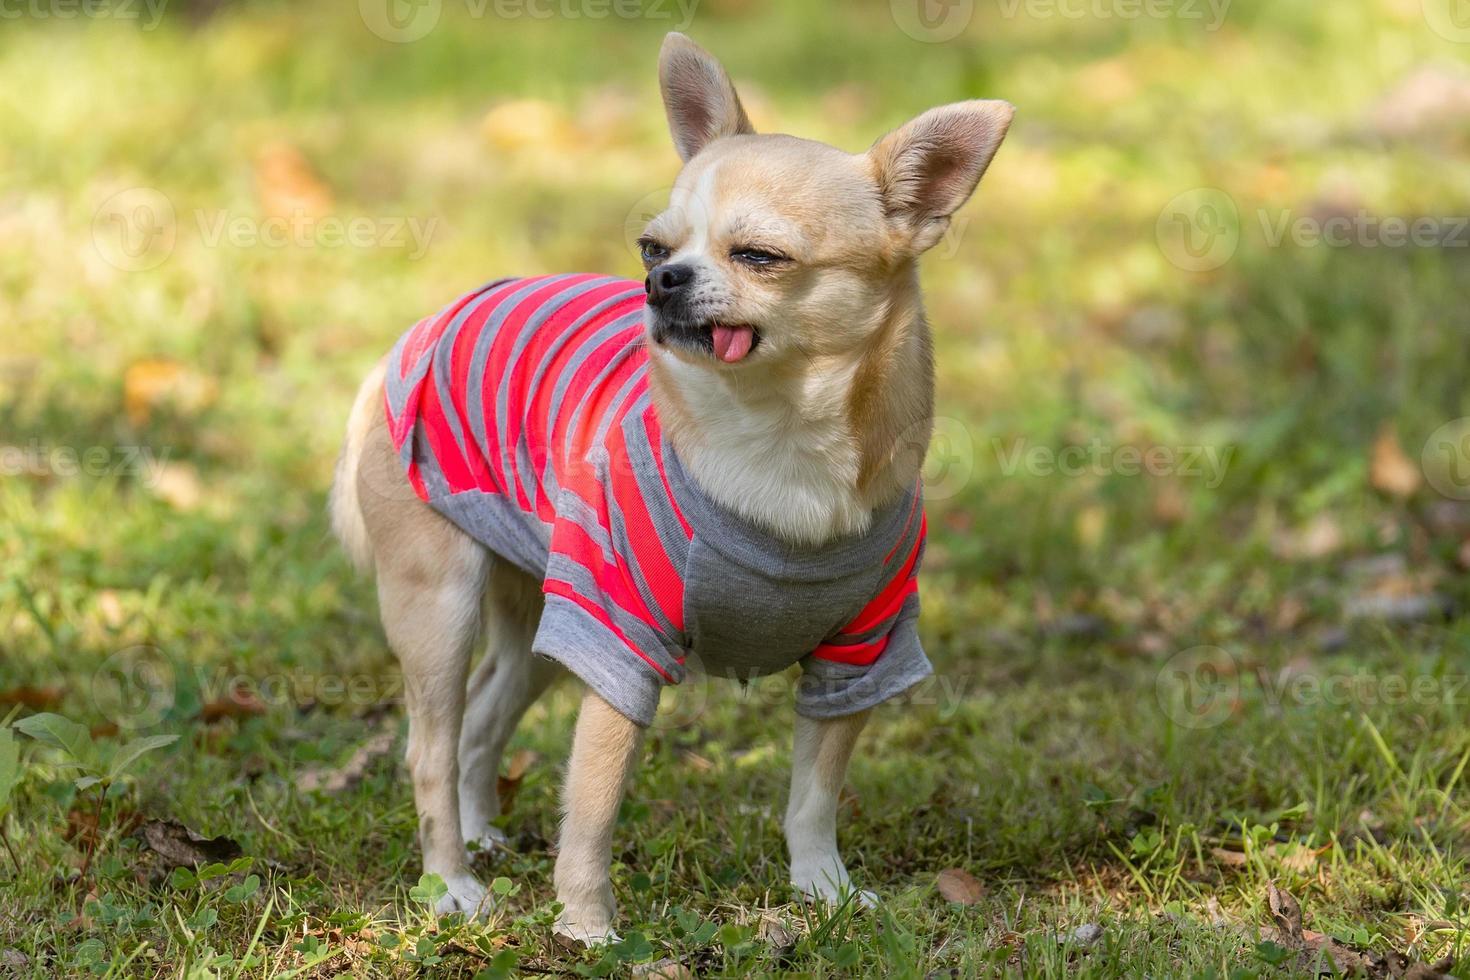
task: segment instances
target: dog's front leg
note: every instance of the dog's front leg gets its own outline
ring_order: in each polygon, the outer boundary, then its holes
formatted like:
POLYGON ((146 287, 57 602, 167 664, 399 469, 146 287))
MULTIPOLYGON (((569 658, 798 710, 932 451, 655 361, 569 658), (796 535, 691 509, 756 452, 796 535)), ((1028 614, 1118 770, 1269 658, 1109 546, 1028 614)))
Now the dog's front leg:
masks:
POLYGON ((557 898, 564 908, 554 928, 558 934, 591 944, 615 938, 612 928, 616 907, 609 877, 612 835, 619 806, 641 743, 642 729, 589 689, 582 701, 563 793, 563 824, 554 875, 557 898))
MULTIPOLYGON (((849 875, 836 844, 836 819, 839 797, 853 748, 867 720, 868 710, 846 717, 820 720, 798 716, 796 723, 791 790, 785 821, 785 832, 790 856, 792 884, 804 896, 834 903, 845 899, 851 888, 849 875)), ((869 907, 877 901, 871 892, 860 892, 856 900, 869 907)))

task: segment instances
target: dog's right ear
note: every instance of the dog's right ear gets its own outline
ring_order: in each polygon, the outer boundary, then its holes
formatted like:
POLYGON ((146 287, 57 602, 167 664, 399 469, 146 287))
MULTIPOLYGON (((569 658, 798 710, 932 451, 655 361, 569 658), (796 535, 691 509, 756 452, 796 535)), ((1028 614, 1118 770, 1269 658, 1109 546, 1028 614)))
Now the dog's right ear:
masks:
POLYGON ((671 31, 665 38, 660 55, 660 85, 671 134, 678 154, 686 162, 713 140, 732 135, 754 133, 729 76, 718 61, 683 34, 671 31))
POLYGON ((887 215, 915 255, 940 242, 954 212, 969 198, 1004 138, 1015 110, 1008 102, 996 100, 974 100, 934 108, 876 141, 868 155, 887 215))

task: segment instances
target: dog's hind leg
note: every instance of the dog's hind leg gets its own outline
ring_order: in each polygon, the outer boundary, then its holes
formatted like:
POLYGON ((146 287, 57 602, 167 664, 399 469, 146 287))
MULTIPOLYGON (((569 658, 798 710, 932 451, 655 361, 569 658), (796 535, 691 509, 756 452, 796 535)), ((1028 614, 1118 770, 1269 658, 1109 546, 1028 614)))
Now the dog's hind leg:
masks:
POLYGON ((469 870, 460 826, 458 797, 458 749, 470 657, 479 634, 481 607, 491 557, 486 549, 420 501, 391 490, 385 474, 396 464, 385 426, 377 425, 365 435, 357 477, 364 528, 371 539, 371 556, 375 566, 381 618, 388 641, 401 663, 409 721, 407 759, 413 783, 424 871, 440 875, 449 888, 436 911, 476 914, 485 900, 485 891, 469 870))
POLYGON ((467 704, 459 744, 459 789, 460 821, 464 839, 485 848, 506 842, 503 832, 490 822, 501 814, 497 783, 503 751, 525 712, 563 670, 553 661, 532 654, 531 646, 543 606, 542 590, 535 580, 505 560, 494 559, 485 602, 486 652, 469 679, 467 704))

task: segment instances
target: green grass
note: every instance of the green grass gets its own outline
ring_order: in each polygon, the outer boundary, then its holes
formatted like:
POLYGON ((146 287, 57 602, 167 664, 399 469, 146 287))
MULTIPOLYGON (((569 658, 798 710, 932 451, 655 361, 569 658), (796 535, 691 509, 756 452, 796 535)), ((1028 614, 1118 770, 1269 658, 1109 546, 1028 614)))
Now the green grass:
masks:
POLYGON ((1278 976, 1265 891, 1273 880, 1303 901, 1308 927, 1360 948, 1427 961, 1464 952, 1468 935, 1470 591, 1457 558, 1470 531, 1470 508, 1423 485, 1403 499, 1373 489, 1370 447, 1387 424, 1415 463, 1432 431, 1470 413, 1465 377, 1466 249, 1272 246, 1268 225, 1327 205, 1403 217, 1470 215, 1464 118, 1402 138, 1375 129, 1373 107, 1421 64, 1462 71, 1470 51, 1435 36, 1412 1, 1316 6, 1236 0, 1217 32, 1183 19, 1036 16, 982 3, 961 39, 924 45, 898 30, 887 5, 704 0, 689 31, 728 62, 758 123, 858 148, 927 105, 978 95, 1010 98, 1019 119, 979 193, 923 270, 940 349, 941 443, 932 464, 923 637, 944 681, 928 703, 879 711, 860 748, 839 833, 855 875, 885 899, 881 914, 815 914, 789 903, 780 830, 791 716, 722 686, 692 721, 659 725, 626 805, 613 870, 627 942, 606 955, 565 951, 550 941, 556 786, 577 699, 568 685, 532 711, 515 747, 535 752, 505 824, 520 853, 481 861, 510 891, 493 921, 474 927, 425 915, 394 667, 376 622, 371 584, 351 574, 325 528, 324 496, 354 384, 409 322, 495 275, 578 269, 635 274, 628 228, 677 172, 656 97, 653 62, 667 19, 478 17, 456 2, 422 41, 390 45, 365 29, 354 4, 177 4, 155 29, 113 19, 6 19, 0 49, 0 558, 0 700, 0 721, 51 709, 93 728, 100 744, 177 733, 110 785, 78 791, 60 753, 19 737, 21 776, 0 824, 19 866, 0 848, 0 964, 35 976, 442 975, 501 969, 627 973, 631 963, 674 956, 701 975, 1278 976), (1223 189, 1240 213, 1239 251, 1215 270, 1183 271, 1154 233, 1167 202, 1201 186, 1223 189), (1016 449, 1094 446, 1210 451, 1227 462, 1219 481, 1179 472, 1133 475, 1115 462, 1074 476, 1007 465, 1016 449), (135 836, 147 818, 237 840, 251 866, 202 882, 169 873, 135 836), (1396 624, 1348 619, 1345 604, 1375 581, 1389 592, 1441 595, 1459 613, 1396 624), (130 260, 117 250, 114 194, 128 202, 172 209, 172 245, 130 260), (340 766, 387 725, 397 744, 339 794, 303 788, 303 771, 340 766), (315 221, 302 242, 251 243, 284 190, 303 187, 315 221), (972 907, 943 902, 934 877, 951 866, 970 870, 988 889, 972 907), (322 221, 372 220, 374 245, 334 244, 322 221), (236 687, 253 691, 263 710, 200 720, 236 687), (1337 539, 1315 556, 1282 545, 1315 523, 1337 539), (279 177, 280 143, 297 149, 316 178, 279 177), (797 941, 788 951, 763 938, 762 920, 781 921, 797 941), (1089 922, 1104 928, 1096 945, 1058 942, 1089 922), (100 812, 97 845, 67 828, 100 812), (429 239, 391 240, 412 219, 429 239), (63 452, 97 453, 78 475, 63 452))

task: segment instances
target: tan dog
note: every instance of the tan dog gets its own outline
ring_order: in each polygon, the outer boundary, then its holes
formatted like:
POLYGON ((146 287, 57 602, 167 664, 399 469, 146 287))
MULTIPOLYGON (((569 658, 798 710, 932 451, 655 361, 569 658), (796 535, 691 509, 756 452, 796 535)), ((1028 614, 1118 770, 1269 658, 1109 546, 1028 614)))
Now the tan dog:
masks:
MULTIPOLYGON (((638 356, 646 359, 650 410, 691 486, 673 496, 699 495, 742 527, 814 560, 891 524, 911 551, 907 593, 883 587, 901 625, 912 635, 912 575, 922 543, 916 486, 931 428, 933 381, 931 343, 920 300, 916 259, 941 239, 1003 139, 1014 110, 1004 101, 969 101, 932 109, 857 155, 786 135, 755 135, 724 68, 685 37, 670 33, 660 56, 661 87, 675 146, 685 162, 667 211, 654 219, 640 243, 649 275, 638 356)), ((426 871, 441 874, 449 889, 439 911, 478 912, 486 894, 467 868, 466 840, 504 841, 490 822, 500 813, 495 785, 502 752, 523 713, 561 671, 553 656, 588 679, 565 782, 563 827, 555 870, 560 932, 590 942, 611 936, 616 909, 609 877, 611 833, 647 720, 563 646, 541 643, 543 614, 562 601, 529 560, 491 550, 459 509, 404 475, 413 437, 393 428, 395 380, 412 358, 397 351, 366 380, 355 403, 331 501, 334 526, 353 558, 376 571, 382 621, 405 674, 410 731, 408 752, 426 871), (483 630, 489 638, 485 656, 470 676, 471 652, 483 630)), ((869 703, 815 707, 797 720, 791 792, 785 822, 793 884, 804 895, 835 901, 852 887, 835 838, 838 794, 869 703)), ((862 642, 822 626, 829 675, 846 683, 888 638, 862 642)), ((535 499, 543 482, 580 480, 579 458, 538 481, 521 477, 535 499)), ((779 643, 756 624, 751 644, 779 643)), ((679 623, 680 639, 709 634, 679 623)), ((791 656, 757 673, 797 662, 791 656)), ((917 669, 891 686, 915 682, 917 669)), ((915 639, 911 653, 927 668, 915 639)))

